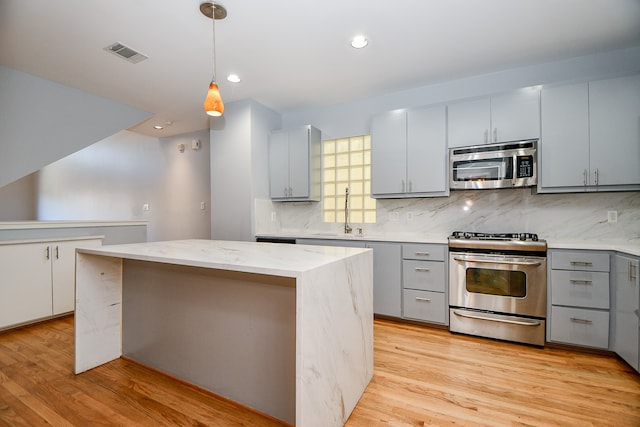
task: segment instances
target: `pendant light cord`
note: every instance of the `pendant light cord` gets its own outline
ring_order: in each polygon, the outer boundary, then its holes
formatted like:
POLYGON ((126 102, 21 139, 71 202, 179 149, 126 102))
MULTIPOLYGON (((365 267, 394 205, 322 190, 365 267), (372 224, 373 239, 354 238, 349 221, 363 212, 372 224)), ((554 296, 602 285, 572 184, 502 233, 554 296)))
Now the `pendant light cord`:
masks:
POLYGON ((213 73, 212 82, 217 83, 216 80, 216 59, 215 38, 215 14, 216 6, 215 2, 211 1, 212 7, 212 17, 211 15, 212 23, 212 37, 213 69, 213 73))

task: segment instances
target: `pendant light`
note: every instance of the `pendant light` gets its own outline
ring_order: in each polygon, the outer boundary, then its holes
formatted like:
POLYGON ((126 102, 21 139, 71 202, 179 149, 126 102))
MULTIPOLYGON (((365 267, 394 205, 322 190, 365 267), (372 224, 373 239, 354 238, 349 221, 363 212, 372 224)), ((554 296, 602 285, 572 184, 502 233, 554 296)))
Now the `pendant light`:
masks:
POLYGON ((200 5, 200 12, 207 17, 212 19, 212 32, 213 36, 212 41, 212 50, 213 72, 212 78, 204 104, 204 109, 207 114, 211 116, 217 117, 222 115, 224 111, 224 106, 216 80, 216 66, 215 43, 215 19, 224 19, 227 15, 226 9, 222 6, 212 1, 207 1, 200 5))

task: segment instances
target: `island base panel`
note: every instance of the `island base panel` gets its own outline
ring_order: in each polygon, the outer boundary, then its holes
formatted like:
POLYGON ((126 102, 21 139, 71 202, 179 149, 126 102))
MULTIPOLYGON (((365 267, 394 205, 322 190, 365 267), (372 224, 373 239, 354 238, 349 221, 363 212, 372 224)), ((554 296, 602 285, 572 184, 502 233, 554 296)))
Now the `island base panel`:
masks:
POLYGON ((296 298, 295 279, 282 277, 130 260, 124 260, 123 279, 122 352, 125 356, 290 423, 295 424, 296 314, 296 298))

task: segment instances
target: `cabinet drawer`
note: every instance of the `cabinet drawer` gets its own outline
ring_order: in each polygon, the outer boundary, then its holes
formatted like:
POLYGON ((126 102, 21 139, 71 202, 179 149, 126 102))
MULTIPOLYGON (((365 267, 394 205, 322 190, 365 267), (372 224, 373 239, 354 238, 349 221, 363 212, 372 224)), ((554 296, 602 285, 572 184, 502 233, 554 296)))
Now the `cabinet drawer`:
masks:
POLYGON ((604 349, 608 349, 609 316, 609 312, 607 311, 561 307, 552 306, 551 333, 550 340, 557 342, 604 349))
POLYGON ((610 267, 609 254, 605 253, 589 252, 568 252, 552 251, 551 256, 552 257, 551 264, 551 269, 574 270, 593 271, 610 272, 610 267))
POLYGON ((446 247, 445 245, 431 244, 404 244, 402 250, 402 255, 403 259, 427 260, 438 261, 445 261, 446 247))
POLYGON ((609 294, 609 273, 602 272, 569 271, 565 270, 551 270, 551 283, 552 305, 567 305, 571 306, 592 308, 609 309, 610 305, 609 294))
POLYGON ((403 290, 403 300, 404 306, 403 313, 404 317, 419 320, 444 324, 446 321, 445 313, 447 308, 445 302, 445 293, 414 290, 403 290))
POLYGON ((445 275, 444 262, 434 261, 403 260, 403 288, 410 289, 445 292, 445 275))

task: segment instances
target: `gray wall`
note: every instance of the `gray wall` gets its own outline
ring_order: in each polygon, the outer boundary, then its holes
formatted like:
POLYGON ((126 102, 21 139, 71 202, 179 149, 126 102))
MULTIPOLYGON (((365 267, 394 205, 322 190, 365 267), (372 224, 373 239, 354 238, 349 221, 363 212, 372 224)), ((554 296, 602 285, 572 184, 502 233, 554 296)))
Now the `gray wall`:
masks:
POLYGON ((268 137, 271 130, 281 128, 280 115, 253 100, 231 103, 226 106, 223 120, 212 119, 211 142, 211 197, 212 203, 211 222, 212 238, 219 240, 231 240, 250 241, 254 240, 255 208, 255 198, 268 198, 268 137))
POLYGON ((546 84, 585 81, 626 74, 631 74, 640 71, 640 46, 631 48, 524 67, 435 84, 373 97, 352 102, 316 108, 303 111, 284 112, 282 119, 284 128, 293 128, 311 123, 323 131, 323 139, 331 139, 366 134, 370 132, 370 119, 372 115, 395 109, 416 107, 502 92, 524 87, 546 84))
POLYGON ((36 202, 37 196, 35 191, 37 182, 35 174, 30 174, 26 176, 0 188, 0 221, 27 221, 36 219, 36 202))
POLYGON ((43 168, 37 175, 38 220, 149 220, 148 241, 193 238, 210 238, 209 145, 208 131, 204 130, 165 139, 157 139, 126 131, 121 132, 43 168), (198 151, 190 148, 193 139, 200 139, 201 147, 198 151), (177 148, 178 143, 185 143, 185 153, 180 153, 177 148), (149 211, 142 210, 144 203, 149 205, 149 211), (205 202, 205 209, 201 210, 201 202, 205 202))
POLYGON ((48 164, 148 118, 150 114, 141 110, 5 67, 0 66, 0 187, 38 170, 48 164))

